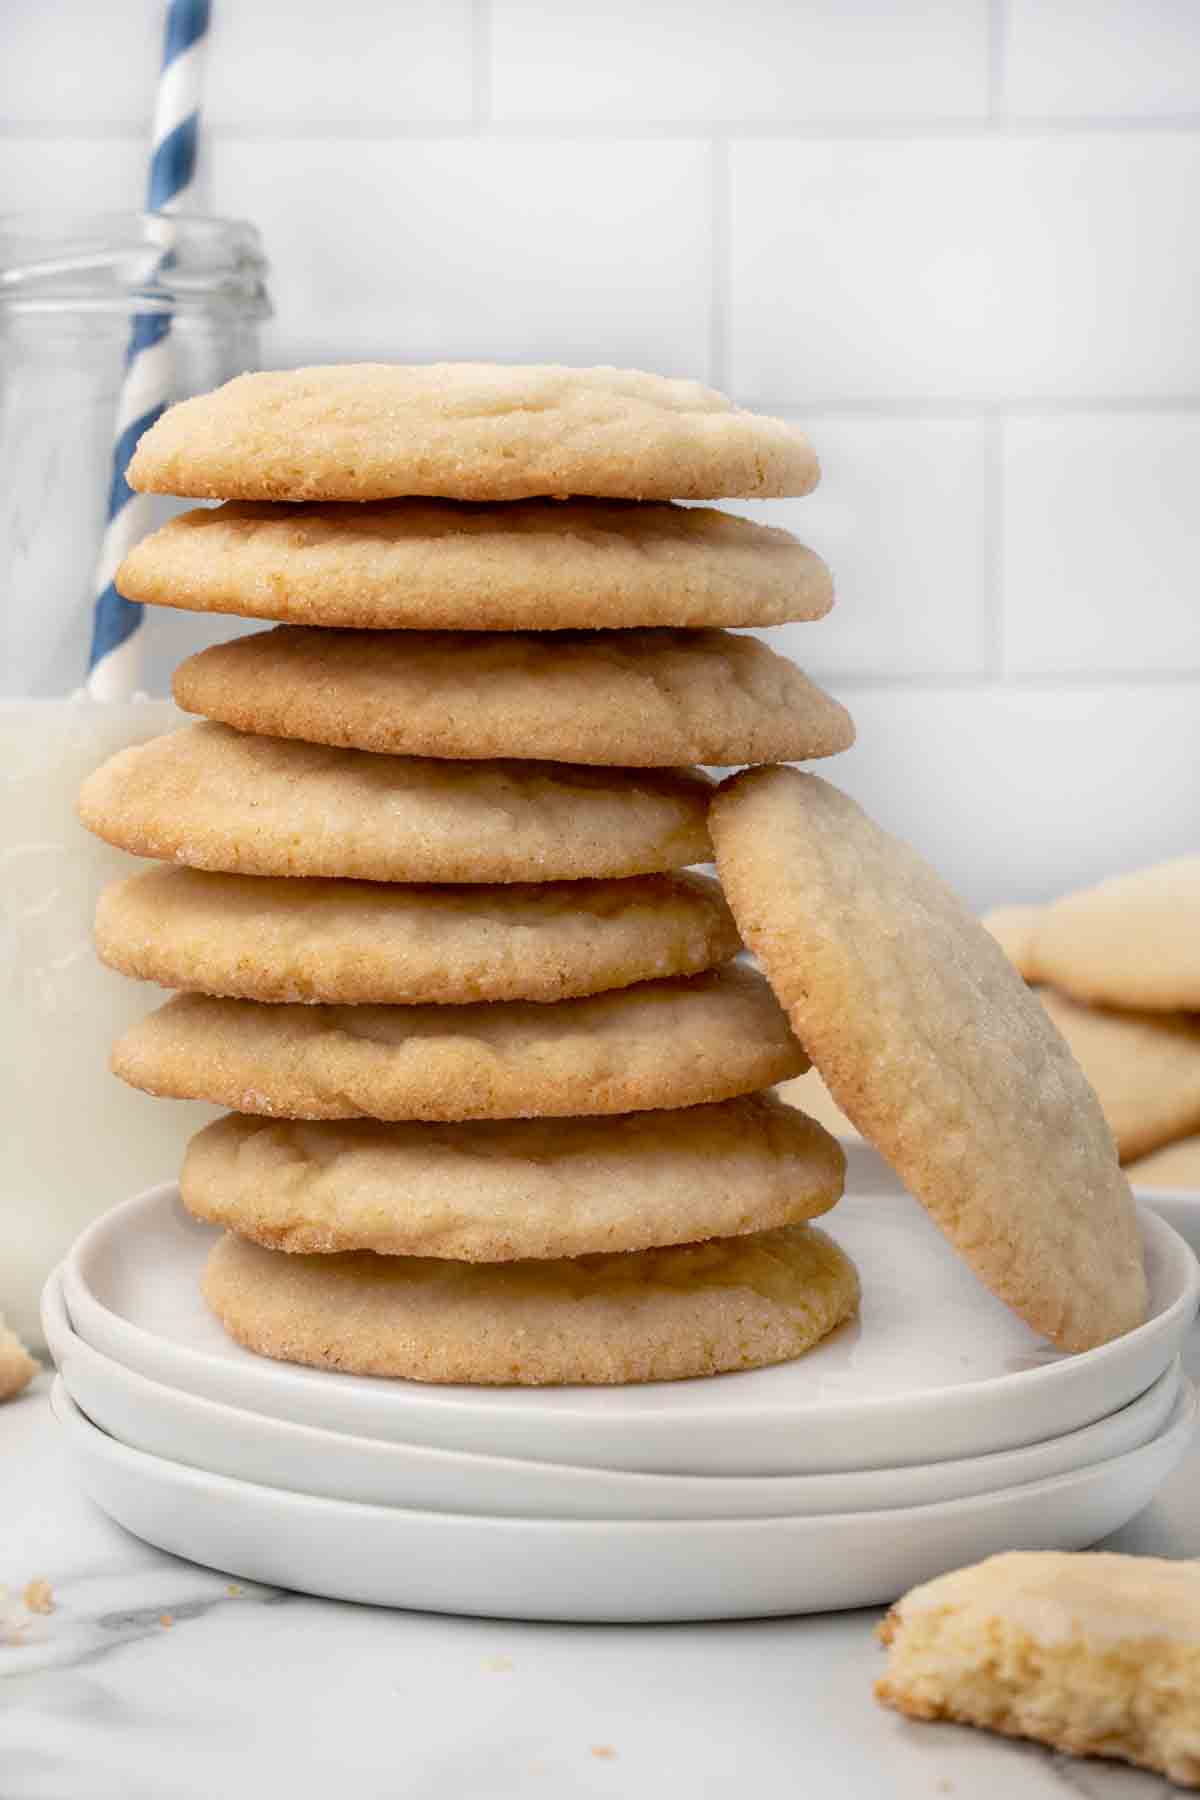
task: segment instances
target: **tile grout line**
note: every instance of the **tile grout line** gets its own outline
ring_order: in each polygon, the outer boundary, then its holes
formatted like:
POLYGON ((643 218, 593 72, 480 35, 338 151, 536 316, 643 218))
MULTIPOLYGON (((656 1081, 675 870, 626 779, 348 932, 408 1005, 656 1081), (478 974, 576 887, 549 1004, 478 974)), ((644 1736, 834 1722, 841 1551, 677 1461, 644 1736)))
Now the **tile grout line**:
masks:
POLYGON ((975 692, 1032 693, 1060 690, 1078 692, 1102 688, 1157 690, 1195 687, 1200 691, 1200 667, 1156 670, 1136 670, 1109 668, 1009 672, 1001 676, 979 671, 947 671, 921 670, 887 671, 850 670, 807 660, 804 669, 813 679, 837 685, 839 698, 856 691, 863 693, 930 691, 945 693, 975 692))
POLYGON ((778 399, 765 392, 744 397, 743 403, 784 415, 795 414, 803 418, 926 420, 931 422, 983 418, 1002 422, 1015 418, 1045 418, 1105 416, 1155 417, 1192 416, 1200 409, 1200 394, 1048 397, 1018 396, 997 400, 985 397, 892 399, 873 397, 823 396, 814 400, 778 399))
POLYGON ((710 142, 710 256, 709 385, 724 393, 729 391, 731 371, 730 362, 730 322, 732 311, 732 204, 730 150, 728 139, 715 136, 710 142))
POLYGON ((991 679, 1003 680, 1005 673, 1004 638, 1004 419, 997 417, 984 418, 984 507, 981 551, 983 562, 982 654, 984 671, 991 679))
POLYGON ((987 25, 987 94, 989 122, 994 126, 1002 122, 1007 123, 1005 108, 1007 29, 1008 25, 1007 0, 988 0, 987 25))
POLYGON ((471 15, 471 47, 472 131, 481 132, 492 120, 492 23, 491 0, 472 0, 471 15))
MULTIPOLYGON (((962 118, 916 117, 908 118, 850 117, 843 120, 777 119, 773 120, 641 119, 584 122, 571 118, 517 121, 491 117, 490 0, 473 0, 475 21, 482 23, 483 53, 472 53, 473 117, 438 120, 213 120, 206 128, 216 136, 244 142, 428 140, 434 142, 484 135, 495 140, 569 143, 643 141, 708 140, 717 131, 728 141, 863 142, 988 141, 1004 137, 1057 141, 1070 138, 1200 134, 1200 112, 1154 115, 1082 115, 1075 117, 1011 114, 962 118)), ((144 141, 145 125, 135 120, 0 119, 0 138, 77 141, 144 141)))

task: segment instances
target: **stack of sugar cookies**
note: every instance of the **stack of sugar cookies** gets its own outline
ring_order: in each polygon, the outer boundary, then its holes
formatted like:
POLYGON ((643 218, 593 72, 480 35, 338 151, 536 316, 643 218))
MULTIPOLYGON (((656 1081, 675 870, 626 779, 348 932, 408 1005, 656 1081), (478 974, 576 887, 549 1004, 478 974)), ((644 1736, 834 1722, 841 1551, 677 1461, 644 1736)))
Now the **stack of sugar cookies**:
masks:
POLYGON ((118 576, 130 599, 277 622, 185 661, 174 678, 177 702, 204 721, 111 759, 84 785, 80 814, 93 832, 158 864, 107 891, 97 914, 97 948, 111 966, 179 992, 115 1046, 115 1072, 150 1094, 200 1098, 234 1110, 192 1140, 180 1183, 189 1210, 225 1228, 205 1276, 208 1301, 231 1335, 259 1353, 318 1366, 451 1383, 603 1383, 704 1375, 797 1357, 855 1309, 858 1279, 837 1244, 805 1223, 840 1197, 843 1153, 823 1129, 764 1090, 805 1070, 808 1060, 763 976, 734 962, 741 940, 717 883, 687 868, 708 858, 710 780, 697 766, 805 760, 845 749, 854 733, 844 709, 764 644, 724 629, 820 618, 833 599, 822 562, 784 532, 678 499, 804 494, 818 478, 812 450, 794 428, 744 413, 700 386, 617 370, 351 366, 248 376, 175 408, 143 439, 130 474, 134 487, 225 502, 181 516, 136 549, 118 576))
POLYGON ((1097 1092, 1131 1180, 1150 1186, 1200 1187, 1200 875, 1200 857, 1191 855, 1132 872, 1066 895, 1048 905, 998 908, 984 920, 1026 980, 1035 986, 1043 1006, 1073 1050, 1097 1092))

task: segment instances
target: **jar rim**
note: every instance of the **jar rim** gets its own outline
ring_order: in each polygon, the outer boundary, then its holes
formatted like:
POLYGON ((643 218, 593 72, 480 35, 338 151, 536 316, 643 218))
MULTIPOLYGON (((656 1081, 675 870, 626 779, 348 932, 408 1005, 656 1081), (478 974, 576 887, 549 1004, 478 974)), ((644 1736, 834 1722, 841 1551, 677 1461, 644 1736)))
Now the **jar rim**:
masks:
POLYGON ((127 211, 90 212, 63 208, 0 212, 0 311, 26 312, 70 310, 170 313, 178 311, 229 310, 255 319, 271 313, 265 285, 268 265, 257 228, 251 222, 212 215, 127 211))

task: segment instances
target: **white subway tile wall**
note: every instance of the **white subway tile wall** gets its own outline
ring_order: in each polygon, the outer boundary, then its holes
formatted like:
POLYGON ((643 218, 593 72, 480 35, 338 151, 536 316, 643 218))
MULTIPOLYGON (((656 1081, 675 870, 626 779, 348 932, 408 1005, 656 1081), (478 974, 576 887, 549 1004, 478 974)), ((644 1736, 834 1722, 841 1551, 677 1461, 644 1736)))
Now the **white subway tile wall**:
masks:
POLYGON ((891 399, 1000 402, 1012 397, 1072 400, 1093 395, 1132 400, 1200 391, 1200 334, 1194 329, 1200 280, 1200 234, 1194 230, 1200 184, 1200 134, 1086 133, 1062 135, 738 143, 731 148, 731 374, 739 393, 800 405, 891 399))
MULTIPOLYGON (((1200 848, 1200 330, 1200 9, 1195 0, 770 0, 342 0, 334 11, 311 0, 214 0, 199 200, 208 210, 254 218, 273 260, 276 310, 263 351, 273 365, 363 357, 609 360, 695 376, 808 425, 825 464, 825 483, 809 500, 743 509, 808 537, 833 565, 840 599, 829 620, 768 635, 851 705, 860 740, 829 772, 934 861, 973 905, 1039 895, 1152 858, 1200 848)), ((158 0, 9 0, 0 10, 0 206, 125 207, 140 201, 161 7, 158 0)), ((177 614, 180 654, 202 634, 177 614)))
POLYGON ((801 623, 760 634, 817 676, 834 684, 849 674, 880 680, 904 676, 983 675, 989 670, 986 544, 987 428, 979 419, 858 418, 795 411, 787 415, 808 430, 819 451, 823 476, 814 494, 798 501, 728 503, 750 518, 788 528, 818 550, 834 573, 837 603, 819 629, 801 623))
POLYGON ((581 0, 492 0, 493 101, 496 119, 577 121, 648 120, 769 123, 822 120, 981 118, 988 108, 987 0, 912 5, 889 0, 694 0, 653 0, 639 8, 581 0))
POLYGON ((1004 573, 1004 669, 1015 674, 1110 672, 1160 674, 1195 670, 1200 629, 1200 413, 1094 415, 1051 419, 1014 415, 1004 425, 1002 568, 1004 573))
POLYGON ((264 358, 280 365, 347 355, 379 360, 475 359, 649 364, 675 376, 705 371, 711 332, 710 149, 702 140, 554 144, 479 138, 358 140, 347 157, 344 144, 325 135, 248 141, 215 132, 209 174, 222 208, 235 206, 262 225, 273 267, 279 312, 264 334, 264 358))

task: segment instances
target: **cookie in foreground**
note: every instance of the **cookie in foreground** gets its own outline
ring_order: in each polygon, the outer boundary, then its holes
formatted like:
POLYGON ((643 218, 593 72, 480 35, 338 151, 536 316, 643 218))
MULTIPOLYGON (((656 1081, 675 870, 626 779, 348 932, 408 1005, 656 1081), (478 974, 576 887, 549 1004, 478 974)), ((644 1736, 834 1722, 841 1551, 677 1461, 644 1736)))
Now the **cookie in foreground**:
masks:
POLYGON ((205 721, 119 752, 87 777, 80 792, 79 815, 89 831, 134 854, 210 870, 247 875, 332 877, 401 882, 520 882, 624 877, 664 871, 707 860, 710 848, 705 819, 712 783, 701 771, 685 769, 631 771, 513 760, 466 762, 382 755, 251 735, 205 721))
POLYGON ((352 364, 247 374, 170 408, 140 440, 128 477, 135 490, 222 499, 368 501, 408 495, 490 502, 576 495, 651 500, 802 496, 816 486, 820 467, 805 435, 793 425, 736 408, 726 397, 696 382, 608 367, 447 363, 426 365, 352 364))
POLYGON ((1181 1785, 1200 1786, 1200 1563, 1105 1553, 1016 1552, 994 1557, 916 1587, 889 1612, 878 1632, 888 1648, 888 1668, 874 1689, 881 1702, 915 1718, 952 1720, 1035 1740, 1070 1753, 1120 1759, 1159 1771, 1181 1785))
POLYGON ((199 651, 174 671, 173 694, 180 707, 246 732, 381 753, 452 759, 515 758, 612 767, 674 767, 691 764, 736 765, 827 757, 849 747, 855 735, 849 712, 792 664, 755 639, 720 630, 640 630, 559 632, 376 632, 283 626, 199 651))
POLYGON ((227 1332, 248 1349, 275 1359, 346 1372, 442 1383, 497 1385, 613 1384, 684 1379, 764 1366, 799 1357, 855 1312, 860 1291, 853 1263, 821 1230, 800 1224, 744 1237, 628 1253, 495 1265, 353 1253, 338 1256, 288 1255, 227 1235, 214 1246, 203 1278, 204 1298, 227 1332))
POLYGON ((1117 1337, 1144 1321, 1146 1288, 1134 1203, 1099 1102, 1063 1039, 993 938, 913 849, 877 826, 849 797, 821 778, 784 768, 764 768, 738 774, 720 788, 709 815, 718 868, 734 917, 838 1105, 889 1162, 989 1289, 1062 1349, 1083 1350, 1117 1337))
POLYGON ((357 1251, 490 1262, 626 1251, 744 1234, 808 1220, 829 1210, 842 1194, 845 1160, 841 1147, 819 1124, 766 1093, 709 1105, 604 1117, 428 1123, 270 1121, 234 1113, 216 1121, 191 1138, 179 1180, 184 1203, 194 1215, 272 1248, 302 1253, 357 1251))
POLYGON ((693 1106, 749 1093, 804 1072, 809 1062, 765 980, 749 969, 728 964, 696 976, 660 980, 549 1005, 509 1001, 454 1006, 276 1005, 182 993, 126 1030, 113 1049, 112 1068, 123 1079, 151 1094, 204 1099, 238 1112, 299 1119, 465 1120, 590 1115, 693 1106))
POLYGON ((823 617, 834 603, 831 577, 822 559, 784 530, 709 507, 580 499, 512 501, 502 506, 415 499, 370 503, 290 504, 236 502, 179 515, 133 548, 116 575, 119 592, 134 601, 306 625, 385 629, 553 630, 569 628, 764 626, 823 617))
POLYGON ((716 881, 690 872, 594 881, 436 886, 223 874, 155 863, 105 888, 97 908, 94 943, 103 962, 127 975, 174 989, 265 1002, 454 1004, 515 999, 554 1002, 668 976, 699 973, 736 955, 741 942, 716 881))

